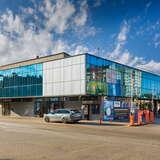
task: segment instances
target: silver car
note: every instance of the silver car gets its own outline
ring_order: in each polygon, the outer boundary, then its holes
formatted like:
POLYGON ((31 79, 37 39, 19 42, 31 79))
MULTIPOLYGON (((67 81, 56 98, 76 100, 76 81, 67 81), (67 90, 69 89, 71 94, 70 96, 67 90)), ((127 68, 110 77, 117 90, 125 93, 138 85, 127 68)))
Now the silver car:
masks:
POLYGON ((61 122, 65 123, 70 122, 77 122, 81 120, 82 120, 82 116, 81 112, 75 109, 56 109, 55 111, 47 114, 44 114, 44 121, 47 122, 61 122))

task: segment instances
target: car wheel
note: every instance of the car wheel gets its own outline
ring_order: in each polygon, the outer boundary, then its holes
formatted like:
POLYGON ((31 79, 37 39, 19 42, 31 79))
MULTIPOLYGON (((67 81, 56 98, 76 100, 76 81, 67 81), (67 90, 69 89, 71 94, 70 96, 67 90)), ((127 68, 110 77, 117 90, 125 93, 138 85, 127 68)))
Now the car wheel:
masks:
POLYGON ((49 117, 45 117, 45 122, 50 122, 50 121, 49 117))
POLYGON ((66 118, 62 118, 62 122, 64 123, 68 123, 67 122, 66 118))

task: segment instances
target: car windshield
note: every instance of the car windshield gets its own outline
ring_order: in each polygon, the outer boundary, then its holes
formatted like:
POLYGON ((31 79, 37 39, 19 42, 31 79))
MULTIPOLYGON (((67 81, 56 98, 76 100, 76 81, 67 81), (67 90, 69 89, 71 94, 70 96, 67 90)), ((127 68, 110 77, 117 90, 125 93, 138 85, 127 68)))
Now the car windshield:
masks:
POLYGON ((62 109, 55 110, 55 113, 58 114, 67 114, 71 113, 67 110, 63 109, 62 109))
POLYGON ((53 110, 52 112, 49 112, 49 114, 54 114, 53 110))

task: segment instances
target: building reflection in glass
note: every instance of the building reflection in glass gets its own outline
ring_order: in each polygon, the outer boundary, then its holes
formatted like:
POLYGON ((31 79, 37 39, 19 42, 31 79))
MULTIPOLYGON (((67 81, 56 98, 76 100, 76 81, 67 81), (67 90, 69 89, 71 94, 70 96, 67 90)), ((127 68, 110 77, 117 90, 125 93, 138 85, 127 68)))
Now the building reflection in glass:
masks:
POLYGON ((34 64, 32 65, 24 66, 6 70, 1 70, 0 73, 0 97, 13 97, 34 96, 38 96, 42 95, 42 64, 34 64))

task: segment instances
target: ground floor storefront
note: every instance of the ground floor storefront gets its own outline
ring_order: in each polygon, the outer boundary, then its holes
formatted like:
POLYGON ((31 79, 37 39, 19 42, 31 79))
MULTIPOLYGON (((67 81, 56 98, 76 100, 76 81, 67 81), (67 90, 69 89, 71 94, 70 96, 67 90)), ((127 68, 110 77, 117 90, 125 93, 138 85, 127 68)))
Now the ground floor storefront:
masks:
POLYGON ((135 99, 120 97, 115 97, 93 96, 77 96, 71 97, 67 96, 69 97, 50 97, 28 98, 6 99, 1 100, 0 103, 0 115, 15 116, 24 116, 39 117, 43 117, 43 114, 46 113, 52 112, 56 109, 63 108, 71 108, 80 110, 83 114, 83 118, 87 120, 110 120, 129 121, 129 115, 131 111, 131 110, 146 109, 153 110, 156 117, 157 115, 157 118, 160 114, 160 101, 157 100, 135 99))

